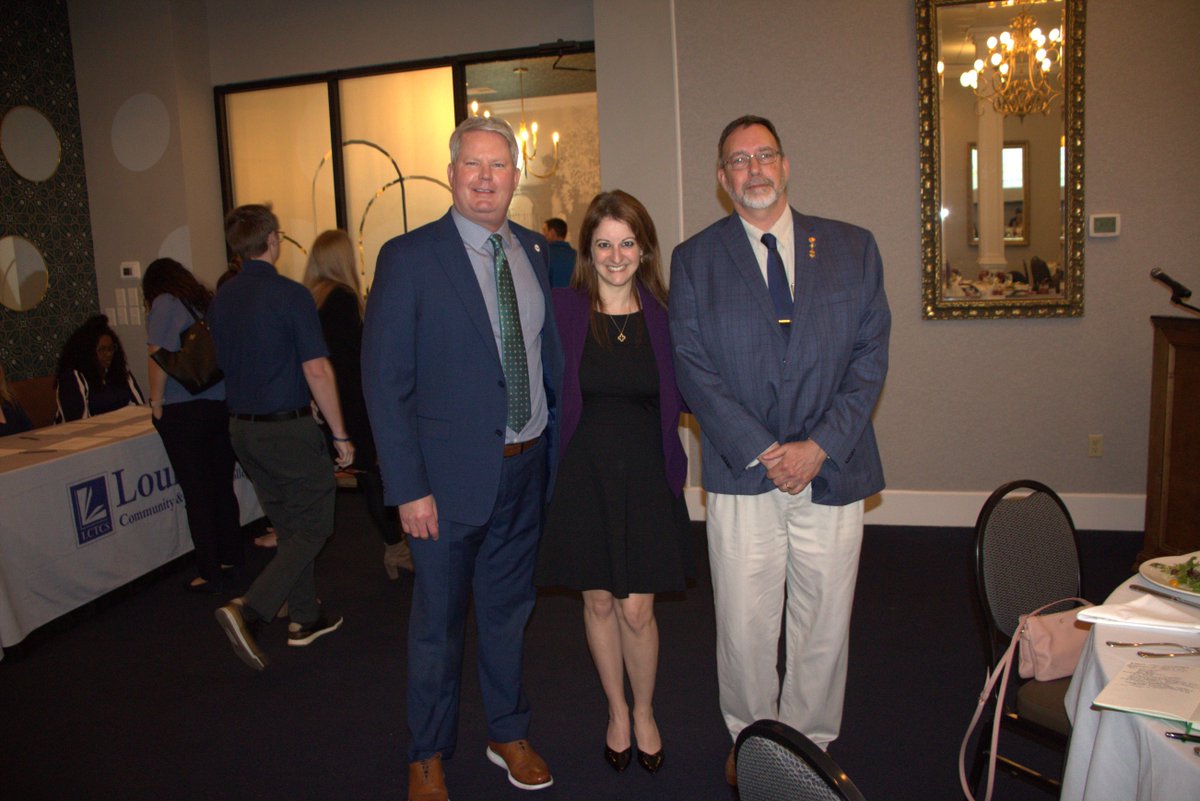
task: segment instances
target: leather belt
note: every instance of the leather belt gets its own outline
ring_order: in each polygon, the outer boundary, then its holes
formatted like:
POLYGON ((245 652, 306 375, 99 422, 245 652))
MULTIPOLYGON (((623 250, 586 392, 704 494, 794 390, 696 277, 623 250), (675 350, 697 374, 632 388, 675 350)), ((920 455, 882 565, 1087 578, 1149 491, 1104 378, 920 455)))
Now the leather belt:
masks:
POLYGON ((523 453, 533 448, 540 442, 541 436, 539 436, 524 442, 504 444, 503 454, 505 458, 515 456, 523 453))
POLYGON ((310 406, 305 406, 294 410, 265 414, 231 414, 230 416, 238 420, 254 422, 274 422, 289 421, 306 417, 311 416, 312 411, 310 406))

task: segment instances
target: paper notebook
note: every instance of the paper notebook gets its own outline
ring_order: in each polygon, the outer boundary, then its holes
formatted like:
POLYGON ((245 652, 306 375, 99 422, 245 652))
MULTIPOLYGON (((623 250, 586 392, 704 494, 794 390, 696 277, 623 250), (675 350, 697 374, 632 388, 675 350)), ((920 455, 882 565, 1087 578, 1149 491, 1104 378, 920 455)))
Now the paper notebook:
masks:
POLYGON ((1131 712, 1154 717, 1182 725, 1189 732, 1200 727, 1200 657, 1194 658, 1165 659, 1158 661, 1135 660, 1127 664, 1114 677, 1095 699, 1094 707, 1131 712))

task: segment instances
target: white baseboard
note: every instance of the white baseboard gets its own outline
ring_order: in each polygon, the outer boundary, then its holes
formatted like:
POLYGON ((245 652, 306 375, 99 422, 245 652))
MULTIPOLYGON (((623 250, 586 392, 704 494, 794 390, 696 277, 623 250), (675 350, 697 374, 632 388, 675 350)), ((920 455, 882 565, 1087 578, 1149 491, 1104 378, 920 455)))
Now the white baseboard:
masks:
MULTIPOLYGON (((886 490, 867 500, 865 522, 869 525, 898 525, 972 528, 980 511, 991 492, 965 492, 886 490)), ((1143 531, 1145 519, 1145 496, 1141 494, 1092 493, 1075 493, 1061 495, 1078 530, 1143 531)), ((684 487, 684 494, 692 520, 705 520, 704 492, 700 487, 684 487)))

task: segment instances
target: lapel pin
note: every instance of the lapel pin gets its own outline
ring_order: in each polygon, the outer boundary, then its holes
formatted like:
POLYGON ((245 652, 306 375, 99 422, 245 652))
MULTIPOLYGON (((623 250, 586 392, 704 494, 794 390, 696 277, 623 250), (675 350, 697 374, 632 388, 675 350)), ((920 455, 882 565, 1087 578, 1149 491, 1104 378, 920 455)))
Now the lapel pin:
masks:
POLYGON ((540 253, 541 251, 540 244, 534 243, 534 248, 535 252, 540 253))
POLYGON ((808 251, 808 256, 811 260, 816 258, 816 236, 809 236, 808 239, 809 250, 808 251))

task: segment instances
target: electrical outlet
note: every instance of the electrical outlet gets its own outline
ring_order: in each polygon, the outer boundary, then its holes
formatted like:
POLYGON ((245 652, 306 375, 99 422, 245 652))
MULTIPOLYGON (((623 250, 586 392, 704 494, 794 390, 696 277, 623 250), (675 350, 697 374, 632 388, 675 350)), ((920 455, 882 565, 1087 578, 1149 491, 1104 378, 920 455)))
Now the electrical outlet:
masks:
POLYGON ((1088 437, 1088 457, 1101 457, 1103 453, 1103 435, 1099 434, 1090 434, 1088 437))
POLYGON ((120 263, 120 274, 122 278, 129 279, 139 279, 141 276, 141 267, 139 262, 135 261, 125 261, 120 263))

